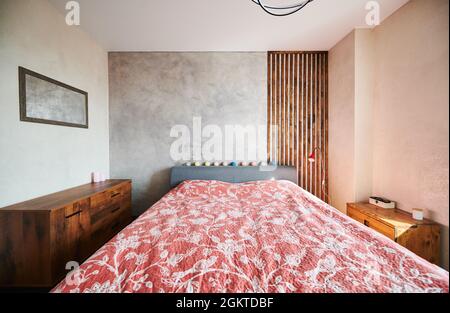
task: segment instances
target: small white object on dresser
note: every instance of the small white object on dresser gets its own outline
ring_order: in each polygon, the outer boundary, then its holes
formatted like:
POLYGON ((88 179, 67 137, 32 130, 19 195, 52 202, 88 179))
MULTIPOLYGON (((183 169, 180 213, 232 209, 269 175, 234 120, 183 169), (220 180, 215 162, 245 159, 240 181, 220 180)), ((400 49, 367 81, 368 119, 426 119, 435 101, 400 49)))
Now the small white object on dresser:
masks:
POLYGON ((412 211, 412 215, 413 219, 421 221, 424 219, 424 213, 422 209, 413 209, 412 211))
POLYGON ((98 183, 102 181, 101 174, 100 172, 94 172, 91 174, 92 180, 93 183, 98 183))

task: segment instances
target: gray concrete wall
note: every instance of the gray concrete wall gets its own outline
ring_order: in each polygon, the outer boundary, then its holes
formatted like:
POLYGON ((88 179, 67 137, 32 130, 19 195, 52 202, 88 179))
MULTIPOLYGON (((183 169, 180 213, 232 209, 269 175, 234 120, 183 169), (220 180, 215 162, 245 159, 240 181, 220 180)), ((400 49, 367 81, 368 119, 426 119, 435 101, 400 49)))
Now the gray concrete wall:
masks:
POLYGON ((267 117, 266 70, 267 65, 266 53, 130 53, 115 52, 109 54, 110 116, 110 172, 112 178, 131 178, 133 182, 133 210, 135 215, 140 214, 163 196, 169 189, 169 169, 176 164, 171 158, 169 153, 170 147, 175 139, 170 137, 170 129, 177 124, 186 124, 191 130, 193 116, 202 116, 202 125, 215 124, 223 129, 225 125, 266 125, 267 117))

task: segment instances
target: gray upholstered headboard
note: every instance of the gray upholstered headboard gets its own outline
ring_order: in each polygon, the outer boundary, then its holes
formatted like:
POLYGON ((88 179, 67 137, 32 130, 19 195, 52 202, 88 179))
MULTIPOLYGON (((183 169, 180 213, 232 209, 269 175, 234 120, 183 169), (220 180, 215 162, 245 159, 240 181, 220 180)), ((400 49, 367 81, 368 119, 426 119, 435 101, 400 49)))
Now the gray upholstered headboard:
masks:
POLYGON ((269 167, 250 167, 233 167, 229 166, 211 167, 199 166, 201 167, 189 166, 176 166, 171 169, 170 184, 172 188, 176 186, 180 183, 186 180, 215 180, 234 183, 274 179, 279 180, 287 180, 296 183, 297 181, 297 174, 295 167, 283 166, 279 166, 275 168, 269 167))

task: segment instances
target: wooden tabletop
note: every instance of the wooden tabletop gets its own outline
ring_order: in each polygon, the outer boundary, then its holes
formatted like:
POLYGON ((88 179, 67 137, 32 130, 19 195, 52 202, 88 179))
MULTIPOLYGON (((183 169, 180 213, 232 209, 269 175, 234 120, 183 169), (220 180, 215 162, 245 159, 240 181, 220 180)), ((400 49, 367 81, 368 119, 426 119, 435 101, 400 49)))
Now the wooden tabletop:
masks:
POLYGON ((115 186, 130 181, 129 179, 112 179, 104 182, 96 183, 91 183, 68 189, 30 200, 5 207, 0 208, 1 211, 46 211, 65 206, 69 204, 89 197, 94 194, 102 192, 115 186))
POLYGON ((388 224, 399 227, 410 227, 416 225, 436 225, 436 222, 428 219, 425 219, 421 221, 413 219, 411 213, 406 212, 399 209, 386 209, 367 203, 349 203, 348 205, 366 214, 371 217, 381 221, 388 224))

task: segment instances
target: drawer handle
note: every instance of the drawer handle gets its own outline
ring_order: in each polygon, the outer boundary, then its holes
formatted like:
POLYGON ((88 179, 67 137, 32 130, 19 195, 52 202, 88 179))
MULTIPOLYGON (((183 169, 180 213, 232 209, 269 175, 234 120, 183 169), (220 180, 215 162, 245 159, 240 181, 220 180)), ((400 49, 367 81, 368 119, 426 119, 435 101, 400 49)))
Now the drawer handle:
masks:
POLYGON ((78 215, 82 213, 82 210, 80 210, 78 211, 73 213, 65 217, 67 219, 68 219, 74 216, 78 215))
POLYGON ((112 192, 111 194, 111 198, 113 198, 120 195, 121 194, 118 190, 117 192, 112 192))
POLYGON ((365 220, 364 221, 364 225, 368 227, 370 227, 370 225, 369 221, 365 220))
POLYGON ((113 213, 119 210, 120 210, 120 206, 118 207, 117 207, 111 210, 111 213, 113 213))

